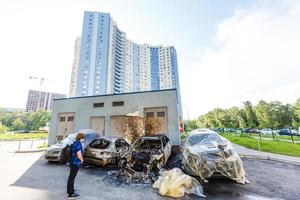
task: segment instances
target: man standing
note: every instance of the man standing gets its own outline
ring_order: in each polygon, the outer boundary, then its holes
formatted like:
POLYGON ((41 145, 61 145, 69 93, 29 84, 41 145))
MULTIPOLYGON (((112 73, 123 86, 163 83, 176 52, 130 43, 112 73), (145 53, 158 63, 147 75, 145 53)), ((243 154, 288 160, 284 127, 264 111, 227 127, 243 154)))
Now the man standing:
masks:
POLYGON ((72 156, 69 162, 70 166, 70 173, 68 179, 67 187, 68 199, 75 199, 80 197, 80 195, 74 192, 74 181, 77 174, 78 170, 80 166, 83 162, 83 151, 82 144, 84 141, 84 134, 82 133, 78 133, 76 137, 76 141, 73 144, 73 146, 71 150, 72 154, 72 156))

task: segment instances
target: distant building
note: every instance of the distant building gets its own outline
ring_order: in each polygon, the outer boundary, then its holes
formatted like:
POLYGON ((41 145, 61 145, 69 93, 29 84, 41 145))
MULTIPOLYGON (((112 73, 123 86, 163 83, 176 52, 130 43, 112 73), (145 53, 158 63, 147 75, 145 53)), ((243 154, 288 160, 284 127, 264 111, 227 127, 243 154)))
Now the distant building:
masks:
POLYGON ((81 37, 78 37, 75 41, 74 51, 74 55, 72 69, 71 79, 70 90, 69 96, 71 97, 76 96, 77 82, 78 73, 79 69, 79 63, 80 49, 81 37))
POLYGON ((68 97, 64 94, 61 94, 46 92, 43 91, 29 90, 28 95, 26 107, 26 112, 34 112, 41 109, 46 110, 52 110, 52 107, 53 99, 59 98, 63 98, 68 97))
POLYGON ((154 46, 146 44, 137 44, 126 37, 126 33, 121 31, 118 27, 116 23, 108 13, 94 12, 84 12, 84 18, 81 39, 81 43, 80 54, 77 49, 79 41, 76 41, 71 83, 70 92, 70 97, 77 96, 75 97, 85 96, 111 94, 116 94, 132 92, 158 90, 176 88, 179 101, 180 103, 180 97, 177 58, 176 49, 172 46, 164 46, 160 45, 154 46), (78 62, 78 53, 79 55, 79 65, 78 62))
POLYGON ((24 112, 25 110, 26 109, 16 108, 0 108, 0 110, 4 111, 5 112, 24 112))

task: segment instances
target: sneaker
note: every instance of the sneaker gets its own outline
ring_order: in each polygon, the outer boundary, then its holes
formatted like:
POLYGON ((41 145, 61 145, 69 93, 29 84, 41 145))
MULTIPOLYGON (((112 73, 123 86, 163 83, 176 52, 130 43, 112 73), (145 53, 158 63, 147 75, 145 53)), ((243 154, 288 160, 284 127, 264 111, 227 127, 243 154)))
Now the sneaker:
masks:
MULTIPOLYGON (((77 189, 74 189, 74 193, 76 193, 77 189)), ((66 195, 69 196, 68 192, 66 195)))
POLYGON ((68 196, 68 199, 76 199, 80 197, 80 195, 75 193, 73 194, 68 196))

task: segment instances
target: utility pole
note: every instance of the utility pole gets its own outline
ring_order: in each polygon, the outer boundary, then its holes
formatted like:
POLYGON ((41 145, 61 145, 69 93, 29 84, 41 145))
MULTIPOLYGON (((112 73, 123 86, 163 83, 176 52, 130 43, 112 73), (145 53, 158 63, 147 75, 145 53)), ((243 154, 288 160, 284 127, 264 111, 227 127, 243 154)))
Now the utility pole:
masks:
POLYGON ((41 77, 39 77, 29 76, 29 79, 33 79, 40 80, 39 87, 39 95, 38 102, 36 107, 36 111, 42 108, 43 107, 39 104, 41 104, 41 100, 42 86, 44 82, 45 78, 41 77))

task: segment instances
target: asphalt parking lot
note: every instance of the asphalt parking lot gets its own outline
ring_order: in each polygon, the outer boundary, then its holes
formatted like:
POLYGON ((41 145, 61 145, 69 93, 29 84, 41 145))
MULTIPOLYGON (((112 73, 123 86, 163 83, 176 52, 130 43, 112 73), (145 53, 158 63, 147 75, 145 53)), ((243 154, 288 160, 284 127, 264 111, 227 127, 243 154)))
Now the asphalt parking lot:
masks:
MULTIPOLYGON (((204 194, 208 197, 204 199, 300 199, 299 184, 300 186, 300 166, 265 160, 261 160, 243 159, 244 165, 250 184, 241 185, 226 179, 212 179, 207 183, 203 183, 204 194)), ((0 192, 6 192, 5 198, 2 198, 0 193, 0 199, 15 199, 16 192, 25 200, 30 199, 56 199, 54 200, 66 199, 66 183, 69 169, 68 166, 54 163, 49 163, 41 157, 41 154, 24 154, 24 159, 29 160, 29 158, 35 157, 35 161, 33 161, 31 165, 27 167, 23 174, 16 177, 12 184, 4 189, 0 187, 0 192), (22 191, 30 190, 22 196, 22 191)), ((97 199, 164 199, 173 199, 160 196, 156 190, 152 188, 151 184, 124 183, 110 175, 109 171, 114 170, 114 168, 82 167, 77 177, 75 186, 79 191, 82 199, 92 200, 97 199)), ((22 155, 10 153, 9 159, 18 159, 22 165, 22 155)), ((10 177, 9 173, 13 173, 13 170, 0 171, 0 177, 10 177)), ((200 199, 197 196, 189 195, 182 199, 200 199)), ((2 168, 5 168, 6 163, 2 163, 2 168)), ((17 176, 12 174, 11 176, 17 176)))
MULTIPOLYGON (((300 167, 281 163, 277 163, 270 161, 244 160, 244 164, 250 184, 241 185, 229 180, 223 179, 214 179, 204 184, 204 192, 208 199, 260 199, 264 198, 289 199, 300 199, 299 185, 300 183, 300 167)), ((132 184, 124 183, 110 175, 108 171, 114 170, 113 168, 81 167, 77 180, 77 187, 82 195, 82 199, 164 199, 152 188, 150 184, 132 184)), ((26 173, 15 182, 14 186, 27 187, 43 190, 48 190, 57 194, 57 199, 66 199, 65 194, 65 190, 68 171, 68 166, 58 164, 50 163, 42 159, 38 159, 34 164, 26 173)), ((186 199, 199 199, 195 196, 187 196, 186 199)))

